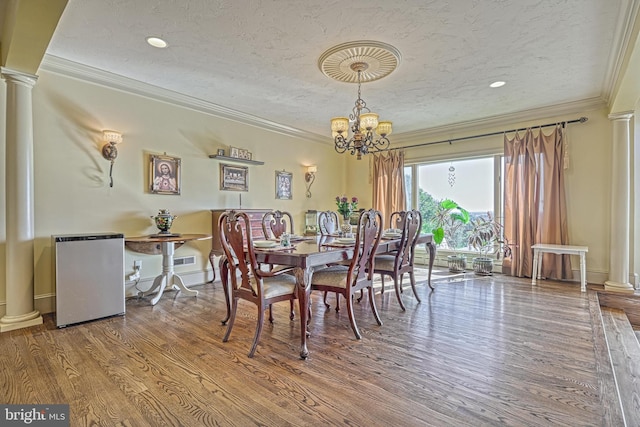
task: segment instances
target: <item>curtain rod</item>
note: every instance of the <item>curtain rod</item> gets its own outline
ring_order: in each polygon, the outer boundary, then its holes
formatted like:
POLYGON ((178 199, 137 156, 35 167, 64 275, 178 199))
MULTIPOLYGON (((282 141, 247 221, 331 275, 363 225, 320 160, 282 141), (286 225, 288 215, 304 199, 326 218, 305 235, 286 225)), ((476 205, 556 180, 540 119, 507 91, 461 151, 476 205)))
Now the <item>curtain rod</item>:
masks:
POLYGON ((579 123, 584 123, 589 119, 583 116, 577 119, 566 121, 551 123, 535 126, 530 126, 523 128, 501 131, 470 136, 450 139, 432 142, 423 143, 393 148, 388 148, 382 151, 396 150, 410 148, 446 143, 450 144, 454 142, 465 140, 505 134, 506 133, 517 132, 533 128, 541 128, 559 125, 561 123, 564 129, 565 124, 579 123))

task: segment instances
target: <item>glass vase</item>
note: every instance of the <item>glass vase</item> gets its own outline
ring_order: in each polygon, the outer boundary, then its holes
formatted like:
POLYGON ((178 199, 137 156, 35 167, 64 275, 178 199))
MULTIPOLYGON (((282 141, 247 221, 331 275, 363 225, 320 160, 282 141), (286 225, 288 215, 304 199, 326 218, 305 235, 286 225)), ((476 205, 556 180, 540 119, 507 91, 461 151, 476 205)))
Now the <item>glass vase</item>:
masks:
POLYGON ((347 234, 348 233, 352 233, 352 227, 350 223, 350 214, 343 214, 342 217, 342 223, 340 226, 340 230, 343 236, 347 234))

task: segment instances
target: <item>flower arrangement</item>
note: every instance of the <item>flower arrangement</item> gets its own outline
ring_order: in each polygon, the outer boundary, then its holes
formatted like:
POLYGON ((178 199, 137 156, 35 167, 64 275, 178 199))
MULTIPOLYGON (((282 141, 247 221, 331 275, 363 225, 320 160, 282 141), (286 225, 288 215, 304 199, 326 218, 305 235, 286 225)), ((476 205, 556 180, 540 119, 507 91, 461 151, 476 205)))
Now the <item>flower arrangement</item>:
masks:
POLYGON ((358 201, 358 197, 352 197, 350 202, 346 196, 338 196, 334 199, 336 200, 337 210, 346 220, 353 212, 357 210, 358 201))

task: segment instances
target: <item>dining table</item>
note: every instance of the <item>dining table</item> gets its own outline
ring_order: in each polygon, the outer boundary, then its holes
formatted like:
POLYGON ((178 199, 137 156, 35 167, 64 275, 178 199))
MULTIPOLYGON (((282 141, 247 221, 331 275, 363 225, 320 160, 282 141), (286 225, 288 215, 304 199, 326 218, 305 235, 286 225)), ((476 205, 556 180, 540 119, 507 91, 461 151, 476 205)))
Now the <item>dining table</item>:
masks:
MULTIPOLYGON (((254 247, 257 263, 266 264, 292 266, 297 283, 296 292, 299 303, 301 338, 300 358, 306 359, 309 353, 307 345, 307 338, 309 334, 307 328, 308 308, 311 284, 314 268, 350 260, 354 254, 355 245, 341 244, 339 236, 322 236, 318 235, 293 238, 291 247, 262 248, 254 247)), ((224 255, 219 259, 219 269, 225 297, 227 311, 226 316, 222 321, 223 326, 229 320, 231 312, 230 287, 228 261, 224 255)), ((436 253, 436 248, 431 233, 420 234, 417 240, 417 244, 424 244, 429 253, 428 276, 427 282, 431 287, 431 275, 436 253)), ((390 253, 397 249, 401 239, 397 237, 386 238, 382 236, 376 254, 390 253)))

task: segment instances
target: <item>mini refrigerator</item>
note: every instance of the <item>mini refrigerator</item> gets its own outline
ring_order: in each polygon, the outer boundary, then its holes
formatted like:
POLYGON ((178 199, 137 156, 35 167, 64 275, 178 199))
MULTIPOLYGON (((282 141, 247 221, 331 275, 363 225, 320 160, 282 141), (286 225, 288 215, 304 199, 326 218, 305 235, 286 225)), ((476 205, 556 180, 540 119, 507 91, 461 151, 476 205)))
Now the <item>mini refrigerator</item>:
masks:
POLYGON ((56 326, 61 327, 125 313, 124 266, 124 235, 115 233, 99 234, 65 235, 52 236, 52 245, 54 249, 54 273, 56 293, 56 326))

